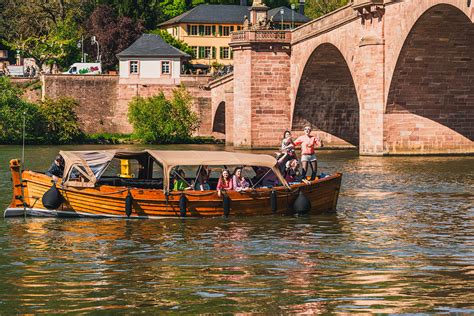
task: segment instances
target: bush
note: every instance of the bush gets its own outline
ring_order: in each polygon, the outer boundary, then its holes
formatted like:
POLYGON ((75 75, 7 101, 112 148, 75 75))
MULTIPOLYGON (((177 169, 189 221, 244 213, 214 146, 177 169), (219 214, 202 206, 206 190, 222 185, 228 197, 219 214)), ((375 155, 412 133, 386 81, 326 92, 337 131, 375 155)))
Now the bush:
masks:
POLYGON ((159 95, 147 98, 137 97, 130 102, 128 116, 130 122, 133 126, 135 136, 146 142, 157 143, 168 143, 185 142, 190 140, 192 132, 198 128, 200 123, 197 114, 192 111, 191 106, 192 99, 190 95, 183 86, 173 90, 172 100, 168 100, 162 91, 159 95))
POLYGON ((41 103, 40 108, 42 114, 46 121, 47 137, 47 141, 53 143, 58 143, 63 144, 77 141, 83 138, 83 133, 80 128, 77 116, 74 110, 79 104, 74 98, 60 98, 56 100, 47 99, 41 103))
POLYGON ((23 120, 25 117, 25 126, 26 136, 30 139, 44 134, 45 130, 45 120, 37 105, 35 104, 29 103, 21 99, 22 90, 14 86, 7 77, 0 77, 0 142, 8 144, 21 143, 23 134, 23 120))

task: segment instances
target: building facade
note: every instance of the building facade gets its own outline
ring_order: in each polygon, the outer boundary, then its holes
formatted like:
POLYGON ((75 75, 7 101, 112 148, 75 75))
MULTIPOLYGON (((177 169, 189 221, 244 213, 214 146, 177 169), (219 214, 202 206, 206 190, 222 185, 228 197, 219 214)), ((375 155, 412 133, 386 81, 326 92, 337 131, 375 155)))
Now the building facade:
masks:
MULTIPOLYGON (((245 29, 246 19, 250 18, 250 6, 238 5, 218 5, 202 4, 186 12, 181 15, 160 24, 160 28, 165 29, 174 37, 188 44, 194 51, 196 58, 191 62, 195 64, 210 65, 216 63, 226 65, 233 65, 233 52, 229 45, 231 33, 245 29)), ((273 26, 278 29, 282 28, 287 29, 299 26, 309 21, 309 18, 286 7, 281 7, 268 10, 268 17, 273 20, 273 26)))
POLYGON ((139 79, 160 79, 164 80, 171 79, 179 79, 181 74, 181 65, 182 61, 189 59, 190 56, 166 43, 159 35, 151 34, 143 34, 140 38, 135 41, 132 45, 117 55, 119 62, 119 74, 120 78, 139 79))

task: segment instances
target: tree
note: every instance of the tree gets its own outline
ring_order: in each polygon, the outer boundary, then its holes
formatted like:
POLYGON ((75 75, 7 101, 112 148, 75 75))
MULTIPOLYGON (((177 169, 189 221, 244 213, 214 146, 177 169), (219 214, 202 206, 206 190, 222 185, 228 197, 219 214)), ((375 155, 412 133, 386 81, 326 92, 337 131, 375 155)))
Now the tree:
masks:
POLYGON ((33 35, 26 38, 21 37, 17 38, 10 42, 10 47, 16 50, 20 50, 23 57, 33 57, 41 71, 43 64, 53 65, 58 64, 61 66, 66 66, 76 59, 79 53, 76 45, 79 38, 79 32, 76 23, 70 20, 59 21, 53 29, 46 35, 33 35))
POLYGON ((48 98, 40 104, 40 111, 46 121, 46 127, 47 131, 46 136, 48 142, 55 143, 59 143, 63 144, 78 140, 84 135, 80 128, 78 118, 74 110, 80 105, 77 100, 70 98, 61 98, 54 100, 48 98))
POLYGON ((170 34, 165 30, 161 29, 157 29, 150 32, 151 34, 155 34, 160 36, 164 41, 178 49, 188 54, 193 58, 195 58, 194 54, 194 50, 186 43, 182 41, 177 39, 170 34))
MULTIPOLYGON (((91 36, 95 36, 100 46, 101 54, 102 68, 106 70, 110 69, 114 69, 118 61, 115 54, 117 54, 132 44, 144 31, 144 27, 140 21, 135 21, 128 17, 119 17, 111 6, 101 5, 96 8, 87 21, 86 24, 87 33, 91 36)), ((91 55, 95 55, 95 49, 89 46, 88 50, 91 55)))
POLYGON ((22 90, 14 86, 7 77, 0 77, 0 143, 21 143, 23 134, 23 119, 25 119, 25 126, 26 134, 28 137, 40 135, 44 134, 44 120, 36 104, 29 103, 21 99, 22 90))
POLYGON ((305 4, 305 15, 311 18, 317 18, 324 15, 329 13, 347 4, 348 4, 349 0, 307 0, 305 4))
POLYGON ((191 106, 192 99, 190 95, 183 86, 174 90, 172 100, 168 100, 162 91, 159 95, 147 98, 137 97, 130 102, 128 116, 130 122, 133 126, 134 134, 139 138, 146 142, 161 143, 171 143, 182 142, 190 139, 192 132, 198 128, 200 123, 197 114, 192 111, 191 106))
POLYGON ((96 1, 96 5, 106 5, 114 9, 118 16, 124 16, 132 18, 134 21, 141 20, 146 28, 147 29, 154 29, 163 18, 161 16, 161 11, 162 5, 160 4, 161 0, 100 0, 96 1))
POLYGON ((81 30, 78 24, 84 11, 82 9, 82 5, 89 0, 27 0, 23 1, 9 0, 5 0, 3 9, 0 13, 0 29, 4 30, 0 39, 9 49, 21 51, 22 56, 34 58, 41 69, 43 64, 51 64, 58 63, 63 66, 70 63, 78 54, 76 42, 80 36, 81 30))
POLYGON ((185 0, 163 0, 161 4, 160 3, 160 7, 162 14, 161 19, 164 21, 179 15, 185 12, 186 12, 187 8, 185 0))

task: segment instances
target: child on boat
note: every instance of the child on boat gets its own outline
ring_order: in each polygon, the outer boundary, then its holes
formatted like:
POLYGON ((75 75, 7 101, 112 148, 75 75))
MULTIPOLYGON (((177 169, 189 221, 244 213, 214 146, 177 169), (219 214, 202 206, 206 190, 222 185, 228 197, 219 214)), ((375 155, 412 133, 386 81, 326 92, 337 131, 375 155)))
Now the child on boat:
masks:
POLYGON ((189 185, 185 179, 185 173, 183 169, 179 169, 176 173, 177 177, 174 180, 173 192, 174 191, 179 191, 190 190, 192 187, 192 185, 189 185))
POLYGON ((201 165, 197 173, 197 180, 195 186, 195 190, 199 190, 203 191, 206 190, 210 190, 210 185, 208 184, 208 180, 210 176, 211 170, 212 169, 209 169, 207 165, 201 165))

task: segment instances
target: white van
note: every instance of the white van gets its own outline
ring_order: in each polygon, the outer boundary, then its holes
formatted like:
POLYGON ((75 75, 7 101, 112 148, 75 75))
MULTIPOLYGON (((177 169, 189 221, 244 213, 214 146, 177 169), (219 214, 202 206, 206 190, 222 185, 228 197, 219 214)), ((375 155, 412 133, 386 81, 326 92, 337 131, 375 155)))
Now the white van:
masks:
POLYGON ((92 75, 101 74, 101 64, 99 63, 74 63, 74 64, 70 66, 69 70, 65 72, 62 73, 64 74, 71 74, 88 75, 92 75))

